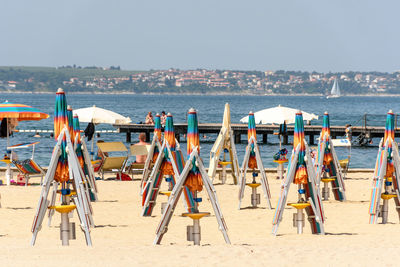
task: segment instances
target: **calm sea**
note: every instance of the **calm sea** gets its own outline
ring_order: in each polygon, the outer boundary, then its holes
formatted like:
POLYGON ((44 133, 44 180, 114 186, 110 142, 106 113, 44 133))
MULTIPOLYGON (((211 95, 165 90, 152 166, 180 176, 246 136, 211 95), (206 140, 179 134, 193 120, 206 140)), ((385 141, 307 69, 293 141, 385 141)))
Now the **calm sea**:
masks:
MULTIPOLYGON (((348 123, 355 125, 362 125, 362 118, 365 113, 372 114, 368 124, 384 126, 386 113, 390 108, 396 113, 400 112, 399 97, 343 97, 336 99, 327 99, 315 96, 183 96, 159 95, 67 95, 67 103, 76 109, 94 105, 111 110, 131 118, 135 124, 143 121, 148 110, 154 113, 164 111, 173 113, 175 122, 185 122, 187 110, 192 107, 198 110, 199 123, 214 122, 221 123, 225 104, 230 102, 231 112, 231 119, 233 123, 238 123, 241 118, 247 115, 249 111, 255 111, 280 105, 299 109, 319 115, 320 119, 312 122, 311 124, 322 125, 322 114, 326 111, 330 112, 331 125, 344 125, 348 123)), ((8 100, 15 103, 21 103, 33 106, 51 115, 49 119, 36 122, 30 121, 20 122, 18 129, 52 129, 55 95, 51 94, 0 94, 1 102, 8 100)), ((15 133, 11 140, 11 145, 26 142, 40 141, 36 148, 35 159, 42 165, 46 167, 49 163, 51 154, 55 141, 49 134, 42 134, 42 138, 34 138, 32 133, 15 133)), ((368 147, 353 147, 351 153, 351 167, 358 168, 373 168, 378 147, 379 140, 374 140, 373 144, 368 147)), ((277 137, 269 136, 267 145, 260 144, 263 161, 267 167, 275 167, 271 157, 279 149, 279 142, 277 137)), ((201 137, 201 154, 207 166, 209 159, 209 153, 216 136, 208 134, 205 138, 201 137)), ((113 133, 102 133, 100 139, 107 141, 125 141, 125 134, 113 133)), ((241 164, 243 158, 246 143, 237 144, 238 157, 241 164)), ((18 150, 19 159, 30 158, 31 149, 18 150)), ((339 159, 347 157, 348 150, 344 148, 338 148, 339 159)), ((0 149, 4 156, 6 145, 6 139, 0 139, 0 149)), ((98 125, 96 130, 114 129, 109 125, 98 125)), ((137 136, 132 134, 132 141, 137 141, 137 136)), ((81 129, 85 128, 87 124, 81 123, 81 129)), ((183 150, 186 154, 186 145, 182 144, 183 150)), ((291 152, 292 148, 289 144, 286 148, 291 152)), ((243 135, 242 140, 246 139, 243 135)))

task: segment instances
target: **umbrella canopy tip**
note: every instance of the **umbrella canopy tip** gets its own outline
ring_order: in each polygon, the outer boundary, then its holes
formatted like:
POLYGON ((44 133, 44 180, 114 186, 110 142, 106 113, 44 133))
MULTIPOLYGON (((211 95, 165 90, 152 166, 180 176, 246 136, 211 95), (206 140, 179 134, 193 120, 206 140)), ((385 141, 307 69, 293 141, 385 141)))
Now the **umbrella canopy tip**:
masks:
POLYGON ((253 111, 249 111, 249 114, 254 114, 254 112, 253 111))
POLYGON ((167 116, 171 116, 173 115, 169 112, 168 111, 167 116))
POLYGON ((160 116, 160 114, 158 113, 156 113, 156 116, 160 116))
POLYGON ((329 114, 327 110, 326 112, 325 110, 324 115, 328 115, 329 114))
POLYGON ((296 114, 302 114, 302 111, 301 110, 297 110, 296 114))
POLYGON ((72 108, 69 104, 67 107, 67 110, 72 110, 72 108))
POLYGON ((393 111, 391 109, 387 112, 390 114, 393 114, 393 111))
POLYGON ((63 93, 64 91, 62 88, 58 88, 57 91, 57 93, 63 93))
POLYGON ((191 113, 195 112, 197 111, 193 108, 190 108, 189 111, 191 113))

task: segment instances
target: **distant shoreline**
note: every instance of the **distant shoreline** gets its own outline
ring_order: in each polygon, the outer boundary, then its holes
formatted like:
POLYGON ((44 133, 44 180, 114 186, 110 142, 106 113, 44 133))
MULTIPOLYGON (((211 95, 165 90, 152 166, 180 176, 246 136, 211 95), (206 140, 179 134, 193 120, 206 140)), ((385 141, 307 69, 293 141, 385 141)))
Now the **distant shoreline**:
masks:
MULTIPOLYGON (((160 93, 135 93, 123 91, 109 92, 69 92, 65 92, 70 95, 87 95, 91 94, 100 95, 153 95, 158 96, 165 95, 169 95, 176 96, 174 95, 195 96, 316 96, 325 97, 325 95, 319 94, 254 94, 244 93, 218 92, 202 94, 203 93, 174 93, 170 92, 160 93)), ((400 94, 362 94, 358 95, 350 94, 348 95, 343 95, 343 97, 400 97, 400 94)), ((56 91, 52 92, 41 92, 23 91, 19 91, 7 92, 1 91, 0 94, 47 94, 55 94, 56 91)))

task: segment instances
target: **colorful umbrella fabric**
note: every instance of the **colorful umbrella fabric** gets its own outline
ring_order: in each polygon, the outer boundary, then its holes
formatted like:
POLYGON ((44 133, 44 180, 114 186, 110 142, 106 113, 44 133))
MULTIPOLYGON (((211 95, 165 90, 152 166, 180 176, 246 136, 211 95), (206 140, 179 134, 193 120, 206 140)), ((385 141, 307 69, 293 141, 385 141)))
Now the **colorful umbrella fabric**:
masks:
POLYGON ((76 141, 75 146, 76 144, 76 154, 81 167, 84 171, 84 161, 83 156, 81 139, 80 130, 79 118, 76 114, 73 118, 73 137, 74 143, 76 139, 76 141))
MULTIPOLYGON (((254 114, 253 112, 250 112, 248 116, 248 141, 250 141, 251 137, 254 137, 255 142, 257 139, 256 134, 256 130, 254 114)), ((257 167, 257 163, 254 148, 254 142, 252 141, 251 145, 250 158, 249 156, 248 167, 251 169, 256 169, 257 167)))
MULTIPOLYGON (((197 147, 198 153, 200 153, 199 146, 199 137, 198 124, 197 113, 193 108, 189 110, 188 115, 187 141, 187 153, 189 159, 191 152, 192 154, 193 149, 197 147)), ((192 166, 185 184, 189 189, 189 190, 193 192, 198 191, 202 191, 203 185, 203 181, 202 181, 200 172, 198 168, 195 163, 196 159, 193 159, 192 166)))
POLYGON ((47 114, 42 112, 37 109, 27 105, 21 104, 15 104, 7 101, 0 104, 0 119, 7 118, 14 118, 18 120, 18 121, 31 120, 39 120, 46 119, 50 116, 47 114))
MULTIPOLYGON (((167 142, 170 147, 172 153, 174 153, 176 149, 175 134, 174 132, 173 119, 172 115, 169 112, 166 119, 166 121, 164 133, 164 142, 167 142)), ((165 147, 163 152, 165 156, 166 160, 167 161, 164 161, 161 168, 164 175, 174 175, 174 172, 172 166, 171 159, 168 152, 167 148, 165 147)))
MULTIPOLYGON (((157 136, 159 142, 161 142, 162 138, 161 126, 161 122, 160 115, 157 113, 154 120, 154 136, 157 136)), ((154 150, 153 157, 153 162, 154 164, 157 158, 159 153, 157 145, 154 150)))
MULTIPOLYGON (((56 94, 56 98, 54 120, 54 136, 56 140, 57 140, 65 125, 69 129, 67 110, 67 104, 66 97, 64 92, 60 87, 56 94)), ((69 174, 67 158, 66 147, 66 138, 65 134, 61 144, 61 152, 55 174, 54 179, 59 182, 65 182, 69 180, 69 174)))
POLYGON ((325 112, 324 115, 323 120, 323 124, 321 133, 321 137, 325 142, 325 148, 324 155, 323 164, 326 169, 326 171, 330 173, 331 176, 335 176, 333 162, 333 158, 331 150, 329 146, 330 132, 330 121, 328 112, 325 112))
POLYGON ((68 105, 67 108, 67 112, 68 126, 69 132, 71 139, 72 143, 74 143, 74 131, 73 116, 73 112, 71 106, 68 105))
POLYGON ((296 114, 295 120, 294 135, 293 147, 294 146, 295 150, 300 143, 300 150, 299 152, 298 161, 295 174, 294 181, 295 184, 307 184, 308 180, 308 176, 305 163, 305 152, 304 131, 304 124, 302 115, 301 111, 296 114))
POLYGON ((392 147, 392 142, 394 139, 394 115, 392 111, 387 112, 387 116, 385 128, 384 140, 383 144, 385 145, 387 140, 389 139, 388 144, 388 153, 386 175, 386 177, 393 177, 394 169, 394 165, 392 156, 392 152, 393 148, 392 147))

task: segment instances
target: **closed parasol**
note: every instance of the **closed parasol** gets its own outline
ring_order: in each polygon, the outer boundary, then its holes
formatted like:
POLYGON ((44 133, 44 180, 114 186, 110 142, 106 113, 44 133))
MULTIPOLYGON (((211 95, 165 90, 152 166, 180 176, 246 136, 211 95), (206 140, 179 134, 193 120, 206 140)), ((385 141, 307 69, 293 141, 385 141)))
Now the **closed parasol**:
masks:
MULTIPOLYGON (((54 136, 56 140, 57 140, 64 127, 67 127, 68 131, 70 129, 68 117, 66 97, 63 89, 59 88, 56 94, 55 108, 54 119, 54 136)), ((61 143, 61 154, 59 158, 54 178, 58 182, 65 182, 69 180, 69 174, 67 158, 66 146, 67 146, 66 136, 65 134, 61 143)))
MULTIPOLYGON (((157 113, 154 120, 154 136, 157 136, 158 143, 162 141, 161 137, 162 139, 161 121, 160 114, 157 113)), ((156 145, 154 150, 153 157, 153 162, 154 164, 158 156, 159 152, 158 148, 156 145)))
MULTIPOLYGON (((248 142, 253 137, 255 142, 257 140, 256 133, 255 121, 254 114, 253 112, 250 112, 248 116, 248 142)), ((254 148, 254 142, 252 141, 251 145, 250 158, 249 156, 248 167, 251 169, 256 169, 257 167, 257 163, 254 148)))
MULTIPOLYGON (((199 137, 198 122, 196 110, 192 108, 188 111, 187 146, 187 152, 188 158, 194 149, 197 149, 200 155, 199 146, 199 137)), ((193 159, 192 166, 185 184, 189 189, 189 190, 193 192, 198 191, 202 191, 203 183, 200 172, 196 164, 196 159, 193 159)))
POLYGON ((305 145, 304 138, 305 140, 304 131, 304 124, 302 115, 301 111, 298 111, 295 116, 294 136, 293 147, 296 148, 300 143, 300 146, 297 165, 294 179, 294 183, 297 184, 306 184, 308 181, 308 176, 306 167, 305 162, 305 145))

